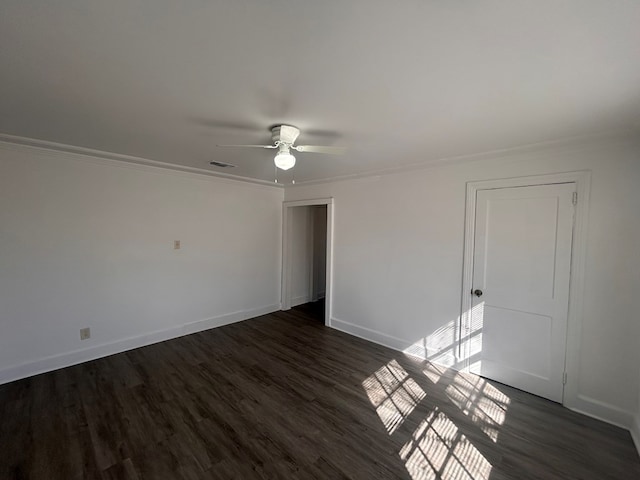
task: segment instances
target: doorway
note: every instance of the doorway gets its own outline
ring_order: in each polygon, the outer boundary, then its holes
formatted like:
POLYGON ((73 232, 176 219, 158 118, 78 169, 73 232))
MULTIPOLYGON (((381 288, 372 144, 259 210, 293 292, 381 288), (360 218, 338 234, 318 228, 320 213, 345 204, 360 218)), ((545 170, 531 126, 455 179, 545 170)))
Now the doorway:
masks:
POLYGON ((317 319, 326 325, 330 324, 331 296, 331 250, 333 207, 332 199, 321 199, 295 202, 284 202, 283 207, 283 256, 282 279, 282 310, 295 308, 309 317, 317 319))
MULTIPOLYGON (((463 369, 560 403, 567 399, 567 384, 577 366, 580 323, 577 310, 581 296, 581 260, 584 255, 584 224, 585 206, 578 201, 586 192, 588 176, 581 172, 547 176, 468 183, 467 194, 462 311, 458 328, 459 355, 463 369)), ((569 395, 569 403, 575 398, 569 395)))

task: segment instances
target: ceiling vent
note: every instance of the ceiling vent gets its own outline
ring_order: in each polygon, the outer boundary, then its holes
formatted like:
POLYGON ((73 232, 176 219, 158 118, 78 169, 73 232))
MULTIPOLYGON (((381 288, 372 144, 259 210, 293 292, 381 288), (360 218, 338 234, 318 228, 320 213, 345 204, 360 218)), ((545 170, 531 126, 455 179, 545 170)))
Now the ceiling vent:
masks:
POLYGON ((232 164, 216 161, 212 161, 211 160, 210 165, 223 168, 233 168, 237 166, 232 164))

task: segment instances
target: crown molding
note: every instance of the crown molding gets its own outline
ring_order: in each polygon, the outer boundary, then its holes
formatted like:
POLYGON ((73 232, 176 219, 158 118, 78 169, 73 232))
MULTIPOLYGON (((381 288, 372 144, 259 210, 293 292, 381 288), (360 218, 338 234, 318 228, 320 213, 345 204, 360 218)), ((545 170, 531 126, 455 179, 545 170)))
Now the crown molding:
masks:
POLYGON ((117 162, 121 164, 135 165, 147 167, 152 167, 164 170, 218 178, 238 182, 250 183, 273 188, 284 188, 284 184, 276 184, 270 181, 211 171, 204 169, 168 163, 140 157, 92 149, 54 142, 0 133, 0 144, 10 147, 12 146, 25 147, 65 156, 72 155, 93 160, 97 159, 109 162, 117 162))
POLYGON ((513 158, 530 159, 534 157, 538 158, 557 154, 563 152, 578 152, 585 149, 590 149, 597 145, 625 145, 632 141, 640 144, 640 130, 635 128, 603 132, 586 136, 576 136, 488 151, 415 162, 401 166, 370 170, 365 172, 341 175, 314 180, 302 181, 297 181, 295 185, 285 185, 286 189, 330 183, 371 179, 383 176, 447 166, 451 166, 484 160, 506 158, 513 158))
POLYGON ((55 153, 76 155, 91 159, 99 159, 126 165, 136 165, 159 168, 164 170, 198 175, 283 189, 295 188, 328 183, 370 179, 376 177, 467 163, 490 159, 496 159, 509 157, 526 159, 552 155, 562 152, 574 152, 600 145, 627 144, 629 140, 640 142, 640 129, 633 128, 605 132, 584 136, 577 136, 470 154, 425 160, 395 167, 369 170, 364 172, 326 177, 321 179, 298 181, 293 185, 286 185, 269 181, 181 165, 163 162, 145 158, 93 149, 26 137, 0 133, 0 144, 23 146, 55 153))

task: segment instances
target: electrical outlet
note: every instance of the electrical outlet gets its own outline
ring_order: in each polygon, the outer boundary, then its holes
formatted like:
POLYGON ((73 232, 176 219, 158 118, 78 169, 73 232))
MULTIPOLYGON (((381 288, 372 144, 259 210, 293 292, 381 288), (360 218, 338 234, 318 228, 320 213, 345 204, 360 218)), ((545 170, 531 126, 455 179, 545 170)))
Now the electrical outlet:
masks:
POLYGON ((90 338, 90 328, 86 327, 88 328, 84 328, 80 329, 80 338, 81 340, 85 340, 90 338))
POLYGON ((181 244, 180 240, 174 240, 174 249, 179 249, 181 248, 181 244))

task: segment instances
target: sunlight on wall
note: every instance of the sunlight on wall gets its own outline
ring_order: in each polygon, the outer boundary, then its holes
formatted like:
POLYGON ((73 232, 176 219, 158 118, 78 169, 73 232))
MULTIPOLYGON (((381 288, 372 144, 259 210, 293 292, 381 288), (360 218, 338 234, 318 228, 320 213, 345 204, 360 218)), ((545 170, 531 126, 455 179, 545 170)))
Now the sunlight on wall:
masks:
POLYGON ((371 402, 384 425, 390 435, 399 427, 418 404, 426 395, 422 389, 396 361, 392 360, 365 380, 362 384, 371 402))
POLYGON ((424 338, 405 349, 403 353, 421 358, 430 360, 442 365, 449 366, 455 366, 458 361, 456 357, 456 351, 457 343, 456 338, 457 322, 451 321, 438 329, 430 335, 424 338))
POLYGON ((427 336, 417 341, 402 352, 407 355, 425 359, 440 365, 479 374, 481 373, 481 358, 483 337, 482 333, 484 312, 484 302, 480 302, 456 320, 449 321, 427 336))
POLYGON ((469 317, 469 332, 462 344, 463 359, 469 359, 468 371, 476 374, 480 374, 482 365, 480 360, 481 356, 483 339, 484 309, 484 302, 481 302, 471 309, 469 317))
POLYGON ((431 414, 423 420, 415 431, 410 441, 403 446, 400 452, 400 456, 405 463, 407 469, 413 480, 487 480, 490 475, 492 466, 447 416, 436 408, 431 414))
POLYGON ((451 383, 446 387, 445 391, 450 400, 482 430, 493 442, 497 442, 499 431, 499 426, 504 423, 508 406, 510 402, 509 398, 482 378, 472 374, 457 373, 451 383))

